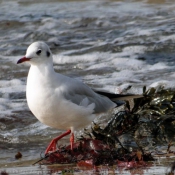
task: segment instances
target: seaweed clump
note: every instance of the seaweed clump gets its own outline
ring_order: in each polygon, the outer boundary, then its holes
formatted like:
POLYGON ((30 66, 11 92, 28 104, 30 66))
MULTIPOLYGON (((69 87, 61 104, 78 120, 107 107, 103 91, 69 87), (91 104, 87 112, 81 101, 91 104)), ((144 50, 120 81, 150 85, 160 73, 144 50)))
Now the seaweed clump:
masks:
POLYGON ((166 90, 162 88, 158 90, 154 88, 147 89, 144 86, 142 96, 137 98, 133 98, 133 104, 131 105, 127 99, 122 107, 122 110, 115 112, 111 114, 112 116, 107 123, 105 127, 101 127, 100 123, 95 123, 92 125, 90 130, 84 130, 84 134, 79 137, 77 142, 73 145, 74 149, 70 151, 70 146, 58 146, 57 150, 46 155, 42 159, 42 163, 77 163, 80 165, 87 165, 91 166, 98 165, 105 165, 103 164, 112 165, 116 164, 120 165, 131 166, 131 164, 136 167, 136 166, 141 165, 145 166, 145 162, 142 161, 154 160, 153 159, 151 152, 155 151, 157 146, 163 145, 167 145, 167 152, 171 152, 170 148, 175 141, 175 90, 170 89, 166 90))
POLYGON ((128 135, 130 141, 134 142, 137 146, 143 152, 144 148, 150 149, 155 147, 158 145, 174 143, 175 139, 175 90, 169 90, 161 89, 160 88, 158 92, 155 88, 151 88, 146 91, 145 86, 143 89, 143 96, 133 99, 133 105, 132 109, 128 101, 126 101, 123 111, 120 111, 114 115, 108 123, 108 125, 103 129, 96 126, 92 129, 92 133, 95 137, 95 139, 103 140, 107 143, 114 146, 114 145, 119 144, 122 148, 124 144, 122 144, 118 139, 125 136, 128 142, 128 135))

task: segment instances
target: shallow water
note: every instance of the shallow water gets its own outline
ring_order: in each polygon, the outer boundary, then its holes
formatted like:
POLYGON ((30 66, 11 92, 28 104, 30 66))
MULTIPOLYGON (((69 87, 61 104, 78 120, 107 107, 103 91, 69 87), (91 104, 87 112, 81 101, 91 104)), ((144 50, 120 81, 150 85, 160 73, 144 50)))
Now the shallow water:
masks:
MULTIPOLYGON (((19 151, 23 151, 25 155, 23 160, 27 160, 32 153, 26 152, 29 148, 38 154, 38 145, 44 151, 45 144, 54 136, 58 134, 58 131, 50 128, 38 122, 36 118, 31 114, 27 106, 25 92, 26 79, 29 67, 29 64, 17 65, 17 60, 23 56, 29 44, 35 41, 40 40, 47 42, 54 54, 54 66, 57 71, 72 77, 80 79, 92 87, 109 91, 115 93, 126 93, 141 94, 144 84, 148 87, 153 86, 175 87, 175 53, 174 49, 175 39, 175 9, 175 5, 173 0, 157 0, 129 1, 129 2, 117 0, 91 1, 70 0, 64 1, 59 1, 53 0, 49 2, 45 1, 39 1, 13 0, 5 1, 1 0, 0 3, 0 73, 0 156, 0 162, 3 163, 13 162, 14 155, 10 154, 19 151), (128 90, 126 90, 131 84, 133 86, 128 90)), ((36 153, 35 158, 40 157, 36 153)))

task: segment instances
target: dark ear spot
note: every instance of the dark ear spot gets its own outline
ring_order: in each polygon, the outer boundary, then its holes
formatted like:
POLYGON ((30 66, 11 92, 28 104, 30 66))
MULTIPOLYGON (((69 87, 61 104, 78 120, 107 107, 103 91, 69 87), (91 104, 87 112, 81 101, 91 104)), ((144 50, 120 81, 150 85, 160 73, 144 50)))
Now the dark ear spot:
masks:
POLYGON ((35 53, 38 55, 42 54, 41 53, 41 49, 40 49, 35 53))
POLYGON ((46 53, 47 57, 51 56, 50 55, 50 52, 48 50, 46 53))

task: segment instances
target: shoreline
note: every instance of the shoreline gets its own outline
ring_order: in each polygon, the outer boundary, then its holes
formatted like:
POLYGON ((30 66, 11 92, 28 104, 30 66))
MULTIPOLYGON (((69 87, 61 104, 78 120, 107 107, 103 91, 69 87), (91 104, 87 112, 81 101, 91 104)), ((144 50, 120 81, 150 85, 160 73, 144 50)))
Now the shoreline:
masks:
POLYGON ((78 167, 78 165, 74 164, 62 164, 42 165, 38 164, 34 165, 31 164, 35 163, 38 159, 35 159, 26 161, 22 161, 22 159, 15 162, 12 162, 5 165, 0 164, 0 174, 5 173, 9 174, 10 175, 16 174, 20 175, 27 174, 33 175, 40 174, 52 174, 59 173, 61 174, 66 172, 69 173, 78 174, 76 175, 83 173, 94 174, 95 172, 102 173, 110 174, 111 173, 117 173, 124 174, 137 173, 148 174, 169 173, 171 170, 172 163, 175 162, 175 155, 159 155, 155 156, 156 160, 154 161, 146 162, 147 166, 130 169, 122 167, 120 167, 116 165, 111 166, 103 165, 99 166, 94 169, 85 167, 78 167))

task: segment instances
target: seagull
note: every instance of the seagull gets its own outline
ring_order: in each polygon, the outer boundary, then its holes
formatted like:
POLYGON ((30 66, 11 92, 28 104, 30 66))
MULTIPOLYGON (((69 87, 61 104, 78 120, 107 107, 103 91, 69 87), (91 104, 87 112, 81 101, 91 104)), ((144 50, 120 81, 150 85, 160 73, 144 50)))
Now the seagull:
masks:
POLYGON ((56 145, 58 140, 67 135, 71 133, 70 140, 71 146, 71 150, 73 149, 74 137, 74 129, 79 129, 88 125, 99 115, 107 112, 112 109, 116 107, 116 103, 115 103, 107 97, 106 98, 106 93, 99 94, 82 82, 78 80, 61 74, 56 72, 53 67, 53 56, 51 50, 45 42, 39 41, 31 44, 28 48, 25 56, 18 60, 17 64, 27 62, 31 64, 27 79, 26 94, 27 101, 29 108, 34 115, 38 120, 44 124, 57 129, 67 130, 66 132, 52 140, 46 150, 45 155, 56 150, 56 145))

